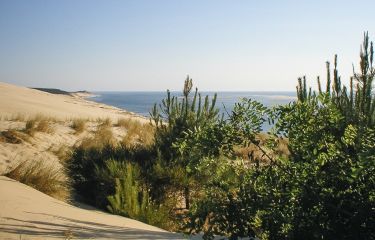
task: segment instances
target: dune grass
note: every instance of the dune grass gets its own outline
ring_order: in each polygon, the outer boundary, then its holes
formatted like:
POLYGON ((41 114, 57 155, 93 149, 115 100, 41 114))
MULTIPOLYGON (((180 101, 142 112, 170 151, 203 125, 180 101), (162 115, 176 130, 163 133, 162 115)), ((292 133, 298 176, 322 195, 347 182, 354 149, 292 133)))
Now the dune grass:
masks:
POLYGON ((79 134, 85 131, 87 126, 86 127, 86 123, 87 121, 83 119, 76 119, 72 120, 71 128, 75 130, 75 134, 79 134))
POLYGON ((26 114, 17 113, 19 114, 6 115, 0 116, 0 120, 5 121, 12 121, 23 122, 27 119, 25 115, 26 114))
POLYGON ((15 130, 5 130, 7 131, 2 131, 0 134, 0 142, 4 142, 14 144, 19 144, 23 142, 24 138, 24 136, 22 136, 22 134, 15 130))
POLYGON ((71 148, 68 146, 64 144, 57 146, 56 145, 52 147, 51 148, 50 152, 51 152, 58 158, 61 163, 63 163, 68 159, 69 159, 71 152, 71 148))
POLYGON ((107 145, 111 145, 113 146, 118 145, 118 143, 114 136, 111 125, 112 124, 107 121, 102 121, 104 122, 99 123, 97 127, 96 131, 94 131, 93 135, 85 138, 81 141, 80 146, 86 149, 91 148, 99 148, 99 149, 107 145))
POLYGON ((50 163, 43 160, 38 160, 36 161, 24 161, 19 164, 5 175, 8 177, 18 181, 34 188, 44 193, 53 197, 65 201, 69 200, 69 194, 70 196, 68 184, 65 176, 62 170, 57 168, 50 163))
POLYGON ((105 118, 103 119, 99 118, 100 119, 97 119, 98 124, 99 122, 99 126, 103 128, 108 127, 112 127, 112 120, 109 118, 105 118))
POLYGON ((116 125, 114 126, 121 127, 125 129, 126 129, 126 134, 123 138, 121 143, 125 145, 126 146, 133 146, 139 144, 151 145, 153 143, 154 139, 154 128, 151 124, 147 123, 143 124, 138 120, 128 118, 130 119, 119 119, 116 125))
POLYGON ((55 122, 55 119, 47 117, 41 115, 37 115, 33 118, 31 118, 26 121, 24 132, 33 137, 34 136, 36 132, 53 133, 54 131, 54 129, 52 125, 50 124, 53 122, 55 122))

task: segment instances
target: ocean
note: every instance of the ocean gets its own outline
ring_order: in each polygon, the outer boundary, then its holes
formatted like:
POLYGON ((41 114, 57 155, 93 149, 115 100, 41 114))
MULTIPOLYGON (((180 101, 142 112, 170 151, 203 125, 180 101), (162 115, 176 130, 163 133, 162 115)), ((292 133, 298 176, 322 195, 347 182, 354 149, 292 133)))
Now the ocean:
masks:
MULTIPOLYGON (((94 92, 95 96, 91 97, 90 100, 101 103, 114 106, 149 118, 152 109, 155 103, 159 104, 166 95, 166 91, 161 92, 94 92)), ((233 108, 234 104, 244 98, 250 98, 258 101, 269 107, 277 105, 286 104, 296 100, 296 92, 217 92, 217 100, 216 105, 220 110, 221 113, 225 113, 225 108, 229 113, 233 108)), ((215 92, 201 92, 202 97, 209 95, 210 99, 212 98, 215 92)), ((182 92, 171 92, 172 95, 177 96, 182 96, 182 92)))

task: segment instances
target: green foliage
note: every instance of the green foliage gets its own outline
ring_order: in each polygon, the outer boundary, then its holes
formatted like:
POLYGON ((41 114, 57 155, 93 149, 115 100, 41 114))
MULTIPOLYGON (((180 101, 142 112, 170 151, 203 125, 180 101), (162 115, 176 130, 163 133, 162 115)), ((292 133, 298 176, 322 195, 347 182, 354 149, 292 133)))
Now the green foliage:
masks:
POLYGON ((112 160, 112 161, 107 162, 107 171, 113 175, 119 175, 120 177, 115 177, 115 191, 114 195, 108 196, 109 205, 108 206, 108 210, 113 213, 142 221, 146 223, 165 228, 168 228, 172 225, 170 221, 168 209, 162 206, 158 206, 151 201, 146 185, 142 183, 140 176, 140 170, 137 166, 130 163, 123 164, 112 160))
POLYGON ((171 200, 160 201, 156 204, 149 195, 153 172, 152 169, 152 161, 155 155, 152 149, 145 147, 123 146, 119 145, 107 144, 100 146, 93 144, 85 144, 77 147, 73 150, 70 158, 65 162, 67 171, 73 188, 84 201, 97 207, 108 210, 113 213, 133 218, 160 227, 167 229, 173 229, 175 224, 171 220, 173 216, 171 210, 175 205, 175 201, 171 200))
POLYGON ((100 208, 105 208, 108 204, 107 196, 114 194, 115 184, 114 178, 121 176, 121 172, 101 172, 97 169, 105 169, 113 165, 107 165, 108 161, 124 162, 122 161, 138 163, 144 175, 150 167, 151 161, 153 154, 149 148, 137 148, 122 146, 114 146, 111 144, 106 144, 103 146, 99 146, 89 144, 88 147, 85 145, 81 145, 74 148, 70 157, 64 164, 71 179, 72 186, 83 198, 83 200, 100 208))
POLYGON ((171 96, 171 92, 167 91, 167 97, 161 101, 163 102, 158 107, 155 103, 151 116, 152 121, 156 127, 155 138, 157 149, 158 148, 166 161, 178 161, 179 152, 173 151, 172 144, 179 139, 184 137, 185 132, 216 122, 218 119, 218 114, 219 110, 215 108, 216 98, 216 93, 210 103, 208 96, 204 97, 204 103, 200 94, 197 88, 193 97, 190 96, 192 85, 192 80, 188 76, 185 81, 182 100, 176 96, 171 96))
POLYGON ((334 58, 333 81, 331 81, 332 77, 332 73, 330 69, 330 63, 327 61, 327 79, 326 90, 322 92, 321 87, 320 80, 318 77, 319 93, 312 92, 310 87, 309 93, 307 93, 306 80, 305 78, 298 80, 297 92, 298 100, 301 101, 312 101, 314 97, 319 94, 328 96, 330 99, 344 116, 347 124, 351 123, 362 124, 373 126, 375 125, 375 98, 372 91, 375 74, 375 69, 373 65, 373 43, 369 41, 368 33, 365 33, 363 42, 360 53, 360 69, 359 73, 353 72, 353 76, 350 80, 350 85, 349 89, 341 84, 341 78, 339 75, 337 67, 337 54, 334 58))
MULTIPOLYGON (((375 71, 373 67, 373 48, 366 33, 360 56, 360 72, 354 74, 349 88, 343 86, 337 69, 337 58, 335 56, 333 74, 327 62, 327 83, 324 91, 318 77, 318 92, 307 88, 305 77, 298 79, 297 93, 298 101, 271 109, 247 98, 237 103, 227 119, 219 118, 216 106, 216 94, 210 103, 208 95, 203 100, 197 90, 191 97, 192 81, 189 77, 185 81, 182 99, 173 95, 167 90, 167 96, 159 106, 155 105, 151 114, 152 123, 155 127, 154 146, 137 145, 130 147, 113 144, 86 144, 76 148, 67 164, 74 189, 97 206, 107 207, 111 212, 161 226, 169 223, 177 201, 168 202, 167 198, 183 194, 186 204, 188 221, 185 230, 191 233, 204 233, 204 238, 210 239, 218 235, 236 239, 242 237, 257 237, 261 239, 374 239, 375 217, 375 99, 372 87, 375 71), (237 158, 235 147, 254 145, 267 161, 261 161, 250 153, 246 162, 237 158), (259 134, 265 121, 276 123, 265 144, 260 144, 259 134), (280 155, 277 144, 281 138, 287 139, 289 154, 280 155)), ((100 139, 109 134, 102 132, 100 139)))
MULTIPOLYGON (((204 232, 204 238, 210 239, 216 235, 229 236, 233 239, 239 237, 254 236, 253 230, 249 225, 249 219, 244 208, 246 203, 242 203, 238 198, 238 194, 247 171, 244 162, 234 157, 233 152, 234 147, 241 145, 257 144, 256 136, 261 130, 262 124, 269 118, 273 117, 273 112, 261 104, 250 99, 243 99, 241 102, 236 104, 228 119, 190 132, 181 146, 185 147, 184 152, 193 153, 197 154, 196 159, 200 160, 196 166, 196 174, 200 176, 204 176, 202 183, 204 194, 200 199, 195 202, 189 213, 189 222, 186 226, 190 233, 204 232)), ((267 154, 259 145, 258 147, 267 154)))
MULTIPOLYGON (((172 187, 183 189, 186 203, 186 208, 189 208, 190 193, 191 183, 197 180, 191 170, 195 168, 195 160, 193 156, 186 155, 186 152, 181 152, 182 147, 175 144, 178 142, 183 142, 187 137, 186 133, 217 123, 219 119, 218 114, 219 110, 215 108, 216 98, 216 93, 210 103, 208 96, 205 97, 203 101, 201 96, 197 89, 192 98, 190 95, 192 87, 192 81, 188 76, 185 81, 182 100, 176 96, 171 96, 171 92, 167 91, 167 96, 159 106, 155 105, 151 114, 152 121, 156 127, 155 132, 155 147, 159 153, 159 159, 158 163, 161 168, 171 169, 170 168, 178 169, 180 182, 172 187)), ((161 177, 169 179, 163 182, 168 185, 178 182, 173 179, 173 175, 163 173, 161 177)), ((164 179, 160 179, 155 182, 161 183, 164 179)))
POLYGON ((107 162, 107 170, 110 174, 119 175, 115 180, 115 194, 108 197, 109 203, 108 207, 109 211, 116 214, 134 218, 140 215, 140 211, 144 209, 144 205, 147 200, 142 197, 141 204, 139 201, 139 194, 140 190, 139 181, 139 169, 133 167, 130 163, 126 164, 122 164, 118 167, 116 162, 113 161, 107 162), (120 175, 115 173, 120 170, 120 175))
MULTIPOLYGON (((333 77, 331 77, 329 63, 327 63, 327 84, 324 92, 318 78, 319 92, 307 90, 305 78, 299 78, 297 90, 298 101, 285 106, 279 106, 274 111, 250 109, 249 112, 241 111, 240 117, 234 117, 239 136, 245 142, 255 143, 254 136, 265 113, 271 119, 277 119, 274 131, 274 140, 281 136, 288 139, 290 155, 287 159, 269 154, 270 164, 253 164, 243 175, 239 175, 240 181, 229 188, 218 185, 214 188, 208 189, 207 197, 198 202, 190 217, 191 231, 203 231, 208 239, 216 235, 228 236, 233 239, 240 237, 257 237, 263 239, 374 239, 375 219, 375 160, 374 95, 372 91, 372 82, 374 77, 373 58, 373 48, 366 33, 360 56, 360 73, 355 73, 349 89, 342 85, 337 69, 337 58, 335 57, 333 77)), ((264 154, 268 154, 269 149, 263 149, 264 154)))

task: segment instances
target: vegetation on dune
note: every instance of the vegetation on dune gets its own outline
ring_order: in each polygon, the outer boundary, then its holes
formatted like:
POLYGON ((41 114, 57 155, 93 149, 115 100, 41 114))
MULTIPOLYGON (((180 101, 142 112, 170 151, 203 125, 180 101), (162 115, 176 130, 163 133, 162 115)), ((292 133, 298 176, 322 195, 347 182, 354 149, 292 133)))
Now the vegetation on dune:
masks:
POLYGON ((68 200, 70 195, 69 191, 69 185, 66 177, 60 169, 56 168, 52 163, 48 163, 43 160, 39 160, 35 161, 25 161, 19 164, 5 175, 6 176, 13 179, 30 186, 46 194, 56 198, 64 201, 68 200))
POLYGON ((183 96, 182 101, 176 96, 171 96, 171 92, 167 91, 167 96, 159 106, 155 105, 151 114, 152 123, 156 126, 155 133, 155 148, 159 154, 159 160, 156 167, 159 171, 156 173, 161 177, 160 181, 155 179, 159 184, 163 179, 163 186, 166 190, 172 187, 177 191, 183 191, 186 208, 189 209, 190 205, 190 194, 192 186, 198 184, 199 180, 198 174, 196 174, 195 165, 198 163, 193 161, 194 155, 198 152, 190 151, 182 152, 176 144, 190 132, 215 123, 219 121, 218 110, 215 106, 216 100, 216 93, 210 103, 208 95, 203 100, 197 88, 192 98, 190 94, 193 86, 192 81, 188 76, 184 83, 183 96), (172 169, 177 175, 171 174, 163 169, 172 169), (189 152, 193 155, 188 155, 189 152), (177 179, 172 178, 177 177, 177 179))
POLYGON ((24 132, 28 134, 29 136, 33 137, 37 131, 38 132, 53 133, 54 131, 54 129, 52 125, 51 126, 52 121, 55 121, 51 118, 48 118, 41 115, 38 115, 33 118, 28 119, 26 122, 24 132))
MULTIPOLYGON (((319 82, 319 92, 307 91, 305 79, 300 79, 297 89, 298 101, 285 106, 280 106, 274 109, 270 119, 277 120, 274 129, 274 140, 281 136, 287 138, 290 154, 287 158, 277 155, 270 157, 270 164, 255 164, 241 176, 241 184, 229 191, 224 187, 209 189, 207 197, 199 200, 191 214, 190 229, 196 231, 203 231, 206 238, 212 238, 215 234, 228 236, 234 239, 247 236, 265 239, 374 239, 375 174, 374 95, 371 88, 375 70, 372 66, 373 50, 366 33, 360 56, 360 73, 354 75, 350 88, 341 85, 335 57, 333 80, 328 66, 326 91, 323 91, 319 82)), ((244 134, 243 141, 253 141, 249 134, 244 134)), ((270 141, 269 145, 271 150, 275 141, 270 141)), ((241 124, 247 125, 248 121, 240 121, 241 124)), ((259 113, 258 120, 263 119, 259 113)))
POLYGON ((86 129, 86 121, 83 119, 74 119, 71 124, 71 127, 74 131, 75 129, 75 134, 79 134, 85 131, 86 129))
POLYGON ((206 240, 218 235, 234 239, 242 237, 256 237, 262 239, 374 239, 375 185, 375 99, 372 87, 375 74, 373 66, 373 48, 366 33, 360 55, 360 72, 354 74, 349 87, 342 86, 337 67, 337 60, 335 56, 333 75, 327 62, 327 83, 324 91, 318 78, 319 91, 308 90, 305 78, 298 79, 297 94, 298 100, 287 105, 270 108, 250 99, 243 99, 226 118, 220 117, 215 106, 216 94, 211 101, 208 97, 202 98, 197 89, 192 95, 192 80, 188 77, 185 81, 182 97, 172 96, 170 91, 160 105, 155 105, 151 113, 152 125, 142 125, 133 121, 119 120, 115 126, 125 128, 128 135, 121 141, 115 141, 108 131, 113 123, 102 123, 92 138, 88 139, 74 149, 66 165, 74 189, 88 202, 117 214, 131 217, 168 229, 184 231, 192 234, 203 233, 206 240), (268 134, 262 133, 262 125, 266 122, 273 123, 273 128, 268 134))
POLYGON ((154 142, 154 131, 155 129, 153 125, 149 123, 145 124, 146 123, 142 123, 138 120, 134 119, 118 119, 118 121, 116 125, 115 126, 123 128, 126 130, 126 134, 123 138, 122 140, 122 144, 127 146, 146 145, 152 145, 154 142))
POLYGON ((11 130, 6 130, 1 132, 0 135, 0 142, 4 142, 14 144, 19 144, 23 142, 24 136, 20 135, 22 134, 18 132, 18 131, 10 129, 11 130))

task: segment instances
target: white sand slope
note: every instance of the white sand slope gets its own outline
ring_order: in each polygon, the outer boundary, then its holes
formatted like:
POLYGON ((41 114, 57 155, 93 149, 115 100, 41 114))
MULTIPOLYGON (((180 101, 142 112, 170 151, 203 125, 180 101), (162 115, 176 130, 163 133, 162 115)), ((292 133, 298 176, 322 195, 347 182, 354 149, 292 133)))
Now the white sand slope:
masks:
POLYGON ((185 239, 181 234, 170 233, 158 228, 131 219, 109 214, 96 210, 88 210, 76 207, 50 197, 30 187, 13 180, 6 177, 0 176, 0 239, 60 239, 92 239, 185 239))
POLYGON ((82 98, 65 95, 52 94, 33 89, 0 82, 0 112, 2 116, 13 116, 20 114, 27 116, 34 116, 40 114, 46 116, 50 116, 62 120, 73 118, 88 118, 92 119, 101 118, 106 118, 108 117, 114 119, 128 117, 135 117, 144 120, 145 119, 130 112, 125 111, 118 108, 86 100, 82 98))
MULTIPOLYGON (((30 187, 0 175, 0 239, 92 239, 185 239, 181 234, 170 233, 158 228, 133 220, 119 216, 113 215, 88 207, 76 207, 50 197, 30 187)), ((0 142, 0 174, 4 173, 8 168, 26 160, 36 160, 41 159, 60 167, 59 160, 52 150, 63 146, 70 147, 97 128, 98 122, 93 121, 87 121, 87 130, 80 134, 76 135, 70 126, 71 122, 69 119, 78 118, 88 119, 109 118, 114 122, 120 118, 125 118, 137 119, 144 122, 148 122, 148 120, 117 108, 89 101, 79 97, 52 94, 27 88, 4 83, 0 83, 0 131, 15 130, 22 132, 25 127, 25 120, 17 120, 18 115, 28 118, 32 118, 36 115, 41 115, 53 118, 57 120, 50 123, 54 130, 53 132, 39 132, 20 143, 0 142)), ((116 139, 124 135, 124 131, 118 127, 111 127, 116 139)))
MULTIPOLYGON (((78 93, 75 97, 67 95, 52 94, 45 92, 0 82, 0 131, 13 130, 21 130, 25 128, 25 120, 13 120, 19 116, 26 119, 33 118, 38 115, 55 119, 56 123, 50 123, 54 130, 50 134, 38 132, 32 138, 19 144, 12 144, 0 141, 0 174, 4 174, 10 168, 14 168, 17 164, 26 160, 41 159, 56 162, 58 159, 51 153, 51 149, 55 149, 63 145, 69 147, 73 146, 76 142, 82 139, 87 133, 81 134, 78 136, 74 134, 74 130, 70 128, 71 119, 79 118, 92 120, 110 118, 114 123, 119 119, 135 119, 147 124, 149 120, 145 118, 124 110, 103 104, 97 103, 81 98, 88 95, 84 93, 78 93)), ((123 136, 123 133, 117 129, 112 129, 116 137, 123 136)), ((88 126, 94 125, 88 122, 88 126)), ((88 130, 92 130, 90 126, 88 130)))

